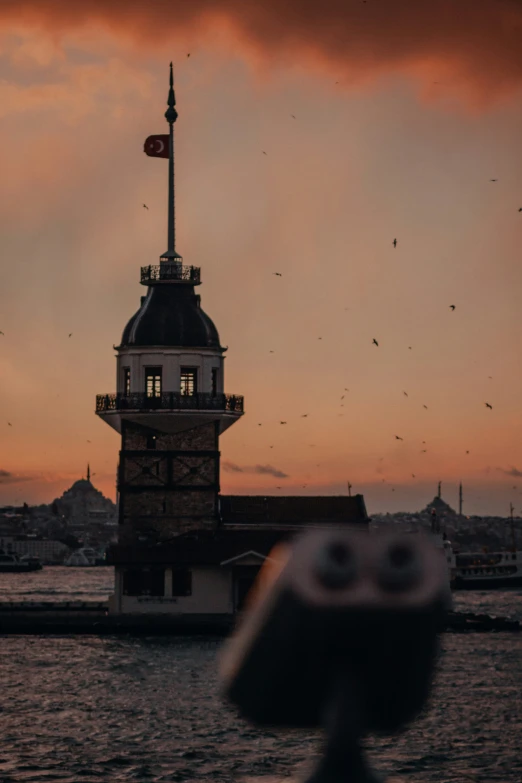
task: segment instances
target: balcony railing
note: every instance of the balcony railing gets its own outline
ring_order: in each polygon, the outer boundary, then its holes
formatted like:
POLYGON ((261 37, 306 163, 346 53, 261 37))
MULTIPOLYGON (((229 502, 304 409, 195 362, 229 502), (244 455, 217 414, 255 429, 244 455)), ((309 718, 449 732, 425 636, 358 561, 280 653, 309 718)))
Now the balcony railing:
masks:
POLYGON ((243 413, 244 398, 241 396, 222 394, 213 395, 209 393, 198 393, 191 395, 186 395, 174 392, 164 392, 157 396, 149 396, 144 393, 133 393, 128 395, 114 394, 96 395, 96 413, 112 411, 126 411, 181 410, 218 411, 236 413, 243 413))
POLYGON ((146 266, 141 268, 141 284, 151 284, 164 282, 183 282, 195 285, 200 285, 200 268, 193 266, 186 266, 179 263, 160 263, 162 264, 146 266))

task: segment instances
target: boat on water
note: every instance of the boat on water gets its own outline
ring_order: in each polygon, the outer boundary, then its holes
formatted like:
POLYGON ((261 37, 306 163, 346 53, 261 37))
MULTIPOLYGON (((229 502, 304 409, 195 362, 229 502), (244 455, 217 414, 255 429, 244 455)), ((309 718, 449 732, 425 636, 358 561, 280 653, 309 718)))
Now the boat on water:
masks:
POLYGON ((17 554, 8 554, 0 551, 0 573, 20 573, 37 571, 42 569, 42 565, 38 559, 36 558, 25 556, 23 558, 19 558, 17 554))
POLYGON ((453 588, 459 590, 478 590, 505 589, 522 587, 522 551, 505 551, 490 553, 461 553, 456 555, 456 570, 453 588))
POLYGON ((64 565, 72 567, 92 567, 106 565, 105 556, 91 547, 83 547, 73 552, 64 562, 64 565))

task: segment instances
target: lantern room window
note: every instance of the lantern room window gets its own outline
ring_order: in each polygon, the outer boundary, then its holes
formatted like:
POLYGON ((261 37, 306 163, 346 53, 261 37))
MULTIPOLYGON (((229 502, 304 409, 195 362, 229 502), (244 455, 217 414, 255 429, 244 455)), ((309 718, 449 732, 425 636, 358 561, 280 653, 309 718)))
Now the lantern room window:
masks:
POLYGON ((181 382, 180 391, 182 395, 195 395, 197 392, 197 368, 191 368, 181 367, 181 382))
POLYGON ((145 389, 147 397, 157 397, 161 396, 162 388, 162 367, 150 367, 145 369, 145 389))
POLYGON ((130 396, 130 381, 131 383, 130 368, 125 366, 123 369, 123 392, 124 396, 130 396))

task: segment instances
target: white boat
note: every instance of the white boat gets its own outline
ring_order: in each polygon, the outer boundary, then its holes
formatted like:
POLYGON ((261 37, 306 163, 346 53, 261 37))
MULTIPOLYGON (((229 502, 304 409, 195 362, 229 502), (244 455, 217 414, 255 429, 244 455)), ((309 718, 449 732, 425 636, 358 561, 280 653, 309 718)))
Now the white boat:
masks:
POLYGON ((454 589, 482 590, 499 589, 505 589, 522 586, 522 551, 504 551, 492 553, 462 553, 456 555, 456 575, 454 589))
POLYGON ((73 552, 64 562, 64 565, 74 567, 91 567, 103 565, 105 564, 105 557, 92 547, 83 547, 73 552))

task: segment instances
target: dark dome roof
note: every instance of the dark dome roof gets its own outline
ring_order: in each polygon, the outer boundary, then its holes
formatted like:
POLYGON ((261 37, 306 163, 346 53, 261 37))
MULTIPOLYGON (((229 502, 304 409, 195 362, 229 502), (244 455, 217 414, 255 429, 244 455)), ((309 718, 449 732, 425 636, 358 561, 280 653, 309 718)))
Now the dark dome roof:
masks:
POLYGON ((200 307, 200 297, 195 294, 192 286, 174 284, 151 285, 148 295, 143 298, 141 307, 128 323, 123 331, 121 346, 161 346, 184 347, 203 347, 220 348, 219 334, 212 321, 200 307))

